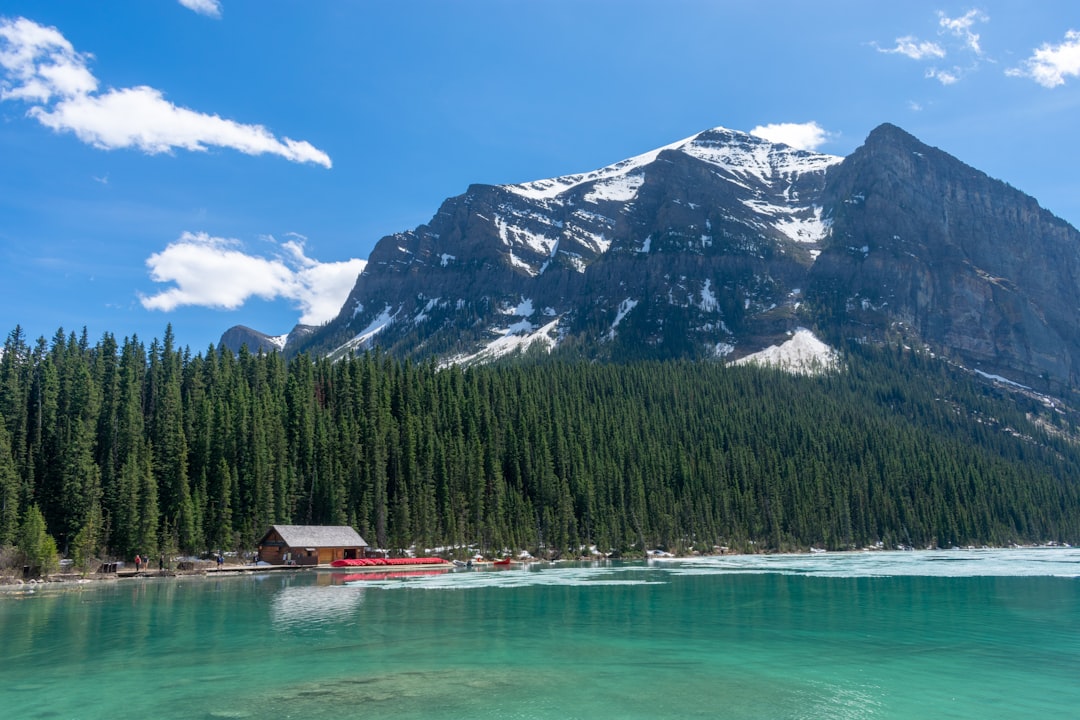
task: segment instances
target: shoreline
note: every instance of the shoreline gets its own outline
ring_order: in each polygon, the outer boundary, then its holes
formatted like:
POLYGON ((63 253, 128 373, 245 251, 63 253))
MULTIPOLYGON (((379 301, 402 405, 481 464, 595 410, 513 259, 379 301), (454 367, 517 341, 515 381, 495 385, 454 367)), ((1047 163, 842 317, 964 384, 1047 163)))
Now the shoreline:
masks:
MULTIPOLYGON (((140 570, 126 569, 111 573, 53 573, 46 577, 27 580, 6 576, 0 577, 0 595, 32 595, 39 589, 67 589, 89 585, 135 580, 159 580, 189 578, 209 578, 221 575, 234 576, 257 573, 296 573, 316 571, 333 572, 385 572, 389 569, 402 572, 443 567, 434 565, 402 566, 356 566, 344 568, 334 568, 328 565, 295 566, 291 565, 253 565, 227 564, 219 568, 210 562, 206 566, 180 570, 140 570)), ((542 560, 535 558, 511 561, 513 565, 558 564, 569 562, 640 562, 684 560, 698 558, 714 558, 756 556, 815 556, 825 554, 840 556, 867 554, 946 552, 968 552, 1014 550, 1073 549, 1067 542, 1028 545, 907 548, 888 549, 871 547, 829 551, 812 548, 808 551, 743 553, 729 550, 724 553, 696 553, 681 555, 659 552, 636 558, 587 557, 557 560, 542 560)), ((475 561, 475 567, 488 567, 494 565, 493 561, 475 561)), ((449 560, 447 570, 455 569, 449 560)))
POLYGON ((181 578, 203 578, 221 575, 230 575, 235 576, 258 572, 302 572, 314 570, 319 566, 227 565, 219 569, 215 566, 178 570, 140 570, 126 569, 111 573, 53 573, 45 577, 26 580, 12 577, 0 577, 0 593, 24 591, 33 588, 64 586, 75 586, 136 580, 157 580, 181 578))

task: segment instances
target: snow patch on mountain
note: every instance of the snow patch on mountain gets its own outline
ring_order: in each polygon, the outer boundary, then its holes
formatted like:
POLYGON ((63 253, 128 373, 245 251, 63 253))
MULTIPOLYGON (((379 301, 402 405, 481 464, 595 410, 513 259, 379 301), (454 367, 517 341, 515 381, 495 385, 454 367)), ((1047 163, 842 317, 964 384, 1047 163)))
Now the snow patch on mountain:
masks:
POLYGON ((772 227, 793 242, 808 244, 816 244, 828 237, 832 226, 831 219, 822 217, 823 209, 818 205, 809 206, 779 205, 759 199, 739 199, 743 205, 754 212, 761 220, 752 224, 760 228, 772 227))
POLYGON ((423 309, 413 319, 414 324, 418 324, 428 318, 428 313, 433 309, 438 306, 441 298, 434 298, 429 300, 423 309))
POLYGON ((829 235, 832 224, 832 219, 822 217, 822 207, 812 205, 810 217, 799 217, 792 215, 787 218, 777 220, 774 227, 794 242, 815 244, 822 241, 829 235))
POLYGON ((528 248, 541 255, 550 256, 553 249, 557 244, 558 240, 536 232, 508 223, 503 217, 496 215, 494 221, 501 241, 511 248, 523 246, 528 248))
POLYGON ((754 179, 762 184, 769 185, 780 178, 789 180, 806 173, 824 172, 827 168, 842 161, 842 157, 797 150, 784 145, 776 145, 756 137, 722 128, 717 128, 697 135, 681 149, 685 153, 723 169, 728 173, 754 179))
POLYGON ((706 279, 700 293, 701 297, 700 308, 703 312, 716 312, 718 308, 718 302, 716 297, 711 288, 711 279, 706 279))
POLYGON ((616 316, 610 327, 606 337, 609 341, 614 340, 616 334, 616 330, 618 326, 625 317, 633 308, 637 306, 638 301, 626 298, 619 305, 616 316))
POLYGON ((536 200, 550 200, 569 190, 589 182, 597 182, 627 175, 640 168, 651 163, 665 150, 678 148, 690 141, 691 137, 591 172, 564 176, 520 184, 503 186, 508 190, 520 196, 536 200))
POLYGON ((536 206, 515 204, 514 202, 503 202, 498 205, 499 214, 507 218, 515 225, 523 225, 531 223, 548 226, 559 231, 562 227, 562 221, 550 215, 551 203, 543 202, 536 206))
POLYGON ((596 204, 601 201, 627 202, 635 198, 638 191, 644 183, 644 175, 640 172, 610 179, 596 183, 591 191, 583 196, 583 201, 596 204))
POLYGON ((351 350, 364 347, 369 344, 372 338, 383 330, 394 321, 398 313, 391 314, 392 307, 387 304, 383 311, 375 318, 371 322, 367 327, 339 348, 336 354, 343 354, 351 350))
POLYGON ((527 318, 532 316, 535 312, 532 299, 522 297, 521 301, 518 305, 501 311, 503 314, 527 318))
POLYGON ((515 255, 512 250, 510 250, 508 256, 511 266, 523 269, 528 275, 533 276, 538 275, 540 271, 525 261, 515 255))
POLYGON ((549 354, 558 343, 558 333, 559 319, 558 318, 538 328, 527 321, 521 321, 501 330, 494 330, 500 335, 480 351, 470 355, 460 355, 448 359, 444 366, 456 364, 466 365, 481 362, 486 362, 524 351, 535 343, 540 343, 549 354))
POLYGON ((835 368, 839 365, 839 355, 835 350, 815 337, 811 331, 800 326, 788 340, 780 345, 775 345, 737 360, 735 364, 754 364, 772 366, 796 374, 804 374, 808 375, 819 374, 835 368))

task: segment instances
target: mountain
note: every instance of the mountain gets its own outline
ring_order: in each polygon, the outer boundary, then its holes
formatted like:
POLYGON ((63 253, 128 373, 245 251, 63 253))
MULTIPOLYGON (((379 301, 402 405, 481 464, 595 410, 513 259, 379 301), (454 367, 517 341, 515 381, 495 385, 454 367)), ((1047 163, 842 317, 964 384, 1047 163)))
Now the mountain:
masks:
POLYGON ((253 353, 262 352, 281 351, 285 346, 287 336, 271 336, 243 325, 238 325, 228 329, 222 336, 219 342, 219 346, 230 350, 237 354, 243 346, 253 353))
POLYGON ((378 345, 395 356, 435 356, 444 361, 476 361, 514 352, 559 347, 595 358, 719 357, 734 361, 813 333, 829 342, 897 340, 936 352, 980 371, 1046 389, 1075 385, 1080 367, 1080 334, 1074 309, 1080 305, 1080 234, 1027 196, 890 125, 882 125, 847 159, 804 151, 719 127, 593 172, 516 185, 473 185, 463 194, 445 201, 427 225, 380 239, 339 315, 330 324, 286 342, 285 351, 337 356, 378 345))
POLYGON ((298 324, 287 335, 272 336, 242 325, 234 326, 226 331, 222 336, 219 342, 219 346, 228 349, 234 353, 239 353, 242 347, 246 347, 251 353, 282 351, 291 343, 294 345, 302 341, 316 330, 316 326, 298 324))
POLYGON ((962 163, 891 125, 873 130, 867 141, 831 173, 823 200, 833 224, 830 238, 810 273, 809 298, 820 308, 819 325, 837 327, 850 336, 895 337, 922 343, 980 369, 1039 386, 1076 385, 1080 355, 1080 327, 1076 310, 1080 305, 1080 232, 1039 206, 1035 199, 962 163))

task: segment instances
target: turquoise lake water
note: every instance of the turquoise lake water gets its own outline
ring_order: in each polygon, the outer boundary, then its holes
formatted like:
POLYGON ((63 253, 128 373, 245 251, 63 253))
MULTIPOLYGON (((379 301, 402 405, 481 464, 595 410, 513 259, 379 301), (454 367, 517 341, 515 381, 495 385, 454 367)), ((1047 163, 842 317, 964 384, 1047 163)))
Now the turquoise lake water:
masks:
POLYGON ((763 718, 1074 718, 1080 713, 1080 549, 751 556, 593 565, 557 564, 398 578, 323 572, 238 577, 128 580, 38 590, 31 595, 0 591, 0 717, 7 718, 763 718))

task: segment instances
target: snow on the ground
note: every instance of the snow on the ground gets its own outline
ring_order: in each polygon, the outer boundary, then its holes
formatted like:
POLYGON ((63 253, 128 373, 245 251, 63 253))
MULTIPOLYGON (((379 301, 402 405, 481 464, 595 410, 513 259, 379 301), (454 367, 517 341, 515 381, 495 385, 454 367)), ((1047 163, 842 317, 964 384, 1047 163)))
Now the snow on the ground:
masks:
POLYGON ((755 364, 772 366, 797 374, 816 374, 835 368, 839 363, 839 357, 835 350, 816 338, 810 330, 800 327, 792 335, 790 339, 778 346, 773 346, 735 361, 735 364, 755 364))

